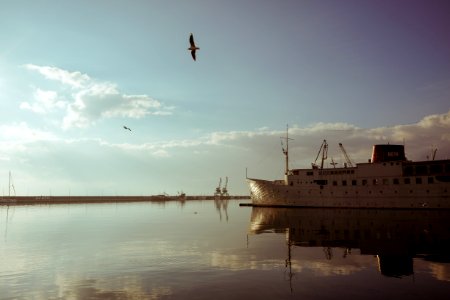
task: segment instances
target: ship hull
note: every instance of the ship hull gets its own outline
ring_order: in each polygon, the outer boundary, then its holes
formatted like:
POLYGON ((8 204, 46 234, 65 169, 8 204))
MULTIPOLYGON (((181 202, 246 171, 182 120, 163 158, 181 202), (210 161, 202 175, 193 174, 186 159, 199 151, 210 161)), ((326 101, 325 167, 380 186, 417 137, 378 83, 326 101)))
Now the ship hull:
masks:
POLYGON ((303 188, 282 184, 278 181, 272 181, 257 179, 247 178, 250 190, 250 195, 253 206, 284 207, 315 207, 338 208, 388 208, 411 209, 450 209, 450 196, 447 188, 449 184, 423 186, 419 189, 413 189, 406 187, 387 188, 382 186, 378 187, 329 187, 311 186, 307 188, 303 188))

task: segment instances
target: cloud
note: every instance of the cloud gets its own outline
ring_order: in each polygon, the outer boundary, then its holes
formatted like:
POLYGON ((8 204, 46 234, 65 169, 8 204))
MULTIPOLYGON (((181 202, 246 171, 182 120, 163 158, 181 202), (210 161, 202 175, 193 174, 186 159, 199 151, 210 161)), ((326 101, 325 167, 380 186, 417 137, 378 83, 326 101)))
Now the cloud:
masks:
MULTIPOLYGON (((280 140, 286 133, 284 128, 276 130, 265 128, 252 131, 228 131, 214 132, 191 139, 162 140, 157 142, 117 143, 103 138, 63 139, 44 130, 34 129, 25 122, 0 126, 0 157, 4 169, 16 170, 17 186, 28 186, 30 195, 42 193, 42 186, 47 187, 49 182, 59 182, 61 187, 54 187, 53 192, 70 186, 73 194, 85 194, 88 188, 91 194, 119 192, 123 194, 174 193, 182 189, 189 194, 202 194, 213 191, 219 177, 228 176, 230 180, 229 191, 234 194, 245 194, 249 191, 245 182, 246 168, 250 177, 269 179, 281 179, 284 169, 284 159, 281 149, 280 140)), ((438 148, 436 159, 450 158, 450 112, 427 116, 415 123, 375 128, 360 128, 351 124, 337 123, 319 123, 304 127, 292 126, 289 130, 289 137, 293 139, 289 143, 290 168, 309 168, 316 157, 322 141, 326 139, 329 145, 328 159, 324 164, 328 166, 332 158, 342 167, 345 159, 337 144, 342 143, 353 162, 366 162, 370 158, 373 144, 386 143, 405 143, 407 158, 411 160, 425 160, 431 155, 431 147, 438 148)), ((61 190, 59 194, 65 194, 68 190, 61 190)))
MULTIPOLYGON (((355 160, 365 162, 370 156, 370 152, 373 144, 392 143, 405 144, 407 153, 413 160, 425 159, 432 146, 437 147, 443 158, 450 157, 450 146, 448 142, 450 138, 450 111, 443 114, 430 115, 425 117, 417 123, 387 127, 371 128, 360 128, 354 125, 345 123, 318 123, 302 128, 295 126, 289 128, 289 136, 293 139, 290 143, 291 155, 295 157, 300 155, 309 157, 301 160, 305 162, 315 157, 322 141, 326 139, 330 145, 330 151, 334 150, 336 155, 341 155, 337 144, 341 142, 345 145, 347 152, 353 156, 355 160)), ((214 132, 207 137, 207 144, 215 145, 243 147, 255 153, 267 154, 268 149, 272 149, 274 144, 281 149, 279 140, 287 134, 282 130, 275 131, 263 128, 255 131, 214 132)))
POLYGON ((35 101, 32 103, 26 102, 22 102, 19 108, 33 111, 34 113, 43 114, 51 112, 57 110, 63 109, 67 106, 67 102, 58 100, 58 93, 55 91, 47 91, 39 89, 35 89, 34 97, 35 101))
POLYGON ((47 79, 55 81, 61 84, 60 91, 43 90, 39 88, 36 89, 33 96, 33 101, 26 101, 21 103, 20 108, 40 114, 46 114, 58 111, 62 113, 61 124, 63 129, 68 129, 76 127, 81 128, 85 128, 91 126, 101 119, 118 118, 132 118, 137 119, 152 115, 171 115, 174 108, 163 105, 162 103, 146 95, 129 95, 120 92, 116 84, 112 83, 93 79, 87 75, 80 72, 71 72, 55 67, 41 66, 26 64, 26 69, 37 72, 42 75, 47 79), (68 92, 63 86, 68 86, 72 89, 68 92))
POLYGON ((26 122, 19 122, 21 123, 16 123, 9 125, 0 125, 0 137, 1 141, 6 141, 10 143, 22 144, 26 144, 31 143, 38 141, 53 141, 57 139, 55 135, 49 132, 31 128, 26 122))
POLYGON ((91 78, 87 75, 77 71, 75 72, 70 72, 56 67, 44 66, 40 66, 32 64, 26 64, 24 67, 29 70, 38 72, 46 78, 52 80, 58 81, 59 82, 70 86, 74 88, 81 88, 90 82, 91 78))

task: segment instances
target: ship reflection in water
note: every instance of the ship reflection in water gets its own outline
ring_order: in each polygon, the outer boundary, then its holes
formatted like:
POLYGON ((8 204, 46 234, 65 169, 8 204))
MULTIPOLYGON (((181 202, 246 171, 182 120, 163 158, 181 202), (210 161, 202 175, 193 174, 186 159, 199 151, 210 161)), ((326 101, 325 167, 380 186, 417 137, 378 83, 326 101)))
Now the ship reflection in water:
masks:
POLYGON ((414 274, 414 258, 421 259, 431 262, 450 263, 450 210, 402 210, 348 209, 292 208, 275 208, 253 207, 251 216, 250 233, 259 234, 269 232, 282 232, 286 234, 286 240, 288 247, 286 266, 291 267, 291 247, 323 247, 324 256, 329 260, 333 260, 333 256, 337 253, 343 257, 350 255, 356 250, 361 255, 374 255, 378 261, 378 268, 382 275, 393 277, 402 277, 414 274))

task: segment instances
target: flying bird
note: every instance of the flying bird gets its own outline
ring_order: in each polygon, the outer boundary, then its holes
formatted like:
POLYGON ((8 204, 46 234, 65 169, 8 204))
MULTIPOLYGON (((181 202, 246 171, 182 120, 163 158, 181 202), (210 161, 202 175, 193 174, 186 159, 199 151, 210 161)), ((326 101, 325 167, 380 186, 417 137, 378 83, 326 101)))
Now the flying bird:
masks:
POLYGON ((122 127, 126 130, 129 130, 131 133, 131 129, 126 126, 124 126, 122 127))
POLYGON ((191 51, 191 54, 194 61, 196 61, 196 50, 197 50, 201 49, 195 45, 193 34, 191 32, 189 40, 190 44, 190 48, 187 49, 191 51))

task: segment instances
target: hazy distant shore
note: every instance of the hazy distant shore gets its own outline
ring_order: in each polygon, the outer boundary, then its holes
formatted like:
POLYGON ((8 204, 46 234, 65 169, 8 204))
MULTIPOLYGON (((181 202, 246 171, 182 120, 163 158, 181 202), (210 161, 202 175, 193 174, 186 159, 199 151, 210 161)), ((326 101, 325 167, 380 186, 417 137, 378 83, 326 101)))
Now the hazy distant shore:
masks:
MULTIPOLYGON (((150 196, 24 196, 4 197, 0 197, 0 204, 48 204, 71 203, 86 203, 131 202, 146 202, 144 201, 153 202, 178 201, 201 200, 214 200, 216 196, 181 196, 159 195, 154 195, 150 196)), ((250 196, 226 196, 219 199, 248 199, 250 196)))

